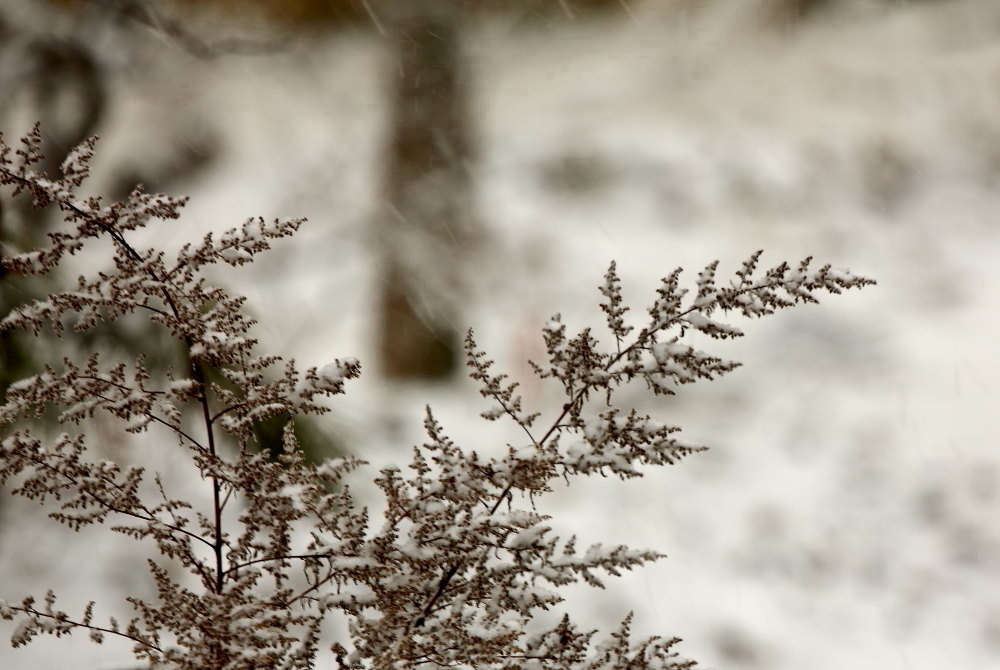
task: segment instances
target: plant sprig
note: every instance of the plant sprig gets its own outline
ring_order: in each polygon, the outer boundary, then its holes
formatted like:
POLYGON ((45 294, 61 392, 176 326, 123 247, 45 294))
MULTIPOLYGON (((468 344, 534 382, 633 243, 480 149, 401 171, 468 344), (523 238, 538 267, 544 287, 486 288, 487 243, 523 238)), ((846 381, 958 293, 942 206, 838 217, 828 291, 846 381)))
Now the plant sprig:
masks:
POLYGON ((662 280, 643 328, 632 327, 614 262, 599 289, 612 345, 605 348, 590 328, 571 335, 558 314, 543 326, 546 360, 531 363, 538 376, 558 383, 564 399, 555 409, 525 408, 516 385, 496 371, 470 330, 465 340, 466 366, 490 405, 480 416, 489 421, 504 419, 516 425, 527 440, 492 458, 455 443, 427 407, 424 443, 414 447, 407 468, 383 467, 374 479, 388 505, 378 524, 351 494, 350 482, 364 462, 352 457, 313 462, 305 458, 289 423, 277 458, 253 447, 253 425, 268 416, 325 414, 324 398, 344 392, 346 382, 360 375, 360 363, 350 358, 300 372, 294 361, 259 353, 241 297, 210 283, 203 270, 214 264, 243 265, 298 229, 304 220, 252 221, 184 248, 171 261, 163 251, 134 247, 129 234, 155 219, 176 219, 185 200, 135 191, 125 201, 109 204, 75 195, 86 177, 95 142, 88 141, 69 156, 57 181, 38 174, 40 135, 36 127, 15 153, 0 140, 0 183, 42 205, 58 204, 68 229, 50 234, 48 247, 3 258, 12 273, 49 273, 93 239, 108 236, 116 243, 112 266, 80 278, 75 287, 19 308, 0 321, 0 329, 52 330, 61 336, 139 312, 171 333, 186 353, 185 366, 159 375, 148 370, 143 359, 108 363, 112 352, 93 352, 82 362, 67 359, 11 386, 0 409, 0 423, 10 427, 59 406, 58 420, 72 430, 50 438, 19 427, 0 441, 0 483, 49 507, 51 517, 72 529, 116 519, 111 530, 153 545, 159 557, 146 566, 157 594, 155 599, 127 598, 136 615, 127 623, 95 623, 92 602, 75 618, 55 608, 55 595, 0 604, 0 618, 19 620, 11 641, 18 647, 41 633, 59 636, 83 629, 97 644, 110 636, 131 641, 137 659, 181 670, 309 669, 315 666, 325 617, 347 617, 349 635, 331 648, 341 668, 466 667, 503 669, 689 669, 696 664, 676 653, 677 637, 632 638, 630 613, 604 642, 573 624, 568 615, 548 630, 532 630, 531 619, 563 601, 558 590, 577 581, 603 588, 605 579, 662 557, 660 552, 597 544, 584 548, 555 534, 553 520, 535 510, 533 499, 552 490, 555 480, 600 474, 627 479, 644 475, 644 466, 669 465, 705 448, 682 441, 678 429, 619 402, 621 387, 638 379, 654 394, 674 394, 682 385, 727 374, 740 364, 697 350, 684 341, 689 330, 723 340, 743 333, 716 317, 733 311, 755 318, 829 294, 874 283, 866 278, 805 261, 757 271, 761 251, 751 255, 726 286, 716 283, 717 261, 705 267, 690 298, 677 269, 662 280), (136 436, 156 431, 173 437, 172 448, 195 467, 211 492, 207 506, 173 495, 161 474, 93 458, 88 427, 101 415, 111 415, 136 436))

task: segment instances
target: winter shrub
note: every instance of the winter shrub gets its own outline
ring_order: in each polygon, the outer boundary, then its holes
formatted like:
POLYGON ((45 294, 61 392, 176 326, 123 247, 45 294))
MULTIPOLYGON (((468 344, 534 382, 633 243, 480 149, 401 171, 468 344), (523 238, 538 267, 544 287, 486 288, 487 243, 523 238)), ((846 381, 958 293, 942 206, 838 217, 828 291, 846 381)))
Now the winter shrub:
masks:
POLYGON ((135 615, 130 621, 97 620, 91 603, 76 616, 58 609, 54 593, 0 604, 0 617, 17 622, 11 640, 18 647, 43 634, 87 633, 96 643, 113 636, 131 641, 136 658, 153 666, 192 670, 312 668, 319 654, 332 653, 342 668, 689 668, 696 665, 676 653, 676 637, 632 638, 629 614, 609 637, 599 641, 565 616, 553 628, 531 623, 534 616, 559 604, 559 588, 580 581, 602 587, 602 578, 662 557, 654 551, 599 545, 581 549, 556 535, 531 502, 558 481, 592 474, 642 477, 644 466, 673 464, 703 448, 685 443, 673 427, 616 402, 623 384, 642 383, 654 394, 673 394, 682 384, 716 378, 739 365, 686 345, 689 330, 723 340, 743 333, 714 317, 731 311, 756 318, 830 292, 872 284, 871 280, 806 261, 759 271, 755 252, 728 282, 717 283, 715 262, 698 274, 693 294, 682 287, 680 268, 664 278, 641 331, 629 325, 614 263, 600 288, 611 346, 603 346, 589 328, 573 335, 557 315, 542 327, 547 357, 532 364, 537 375, 562 388, 564 403, 546 413, 523 407, 516 386, 496 371, 469 332, 464 343, 468 370, 489 404, 482 418, 516 423, 525 438, 500 457, 485 457, 454 443, 428 408, 425 443, 414 448, 408 468, 384 467, 373 478, 388 503, 383 519, 375 520, 355 501, 349 484, 366 464, 353 456, 316 463, 304 458, 289 426, 278 456, 254 447, 253 424, 269 416, 325 414, 324 397, 340 394, 361 369, 353 358, 302 371, 290 360, 258 353, 242 298, 210 283, 203 273, 212 264, 244 265, 304 222, 251 220, 217 237, 211 234, 173 254, 134 246, 129 236, 155 219, 176 219, 185 200, 134 190, 127 200, 109 204, 75 195, 88 173, 94 142, 83 143, 64 162, 60 179, 37 174, 40 138, 37 127, 16 152, 0 142, 0 182, 12 196, 28 195, 36 206, 58 205, 67 227, 48 235, 48 246, 2 259, 13 274, 46 274, 97 237, 114 240, 113 264, 78 279, 76 286, 14 310, 0 322, 0 328, 77 333, 130 314, 144 314, 184 346, 187 362, 161 375, 148 369, 142 356, 123 362, 96 351, 80 362, 68 358, 10 386, 0 410, 0 421, 7 429, 0 448, 0 480, 10 492, 46 504, 51 517, 72 529, 112 521, 111 530, 155 547, 159 559, 146 565, 157 598, 128 598, 135 615), (94 458, 86 427, 105 412, 120 420, 124 431, 156 439, 194 464, 208 493, 204 505, 173 497, 158 472, 94 458), (349 621, 349 634, 326 651, 320 649, 320 622, 338 613, 349 621), (67 431, 49 438, 30 421, 54 407, 67 431))

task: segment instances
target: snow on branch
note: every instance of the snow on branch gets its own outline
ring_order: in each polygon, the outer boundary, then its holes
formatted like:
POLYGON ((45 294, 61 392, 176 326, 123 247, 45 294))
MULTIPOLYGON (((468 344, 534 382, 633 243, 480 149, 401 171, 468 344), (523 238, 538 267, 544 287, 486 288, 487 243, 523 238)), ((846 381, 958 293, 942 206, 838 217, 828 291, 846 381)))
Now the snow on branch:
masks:
POLYGON ((695 348, 684 339, 690 330, 721 340, 744 334, 719 317, 734 311, 753 318, 873 281, 810 261, 758 271, 760 251, 751 256, 728 283, 718 283, 716 261, 699 273, 690 299, 679 268, 663 279, 642 328, 626 324, 628 309, 613 262, 599 288, 610 344, 591 328, 572 334, 558 314, 542 326, 546 360, 531 363, 537 374, 562 388, 563 400, 555 407, 526 408, 516 388, 467 334, 465 348, 468 370, 489 405, 480 414, 486 421, 511 421, 525 438, 491 458, 454 441, 428 407, 424 424, 427 436, 405 467, 387 466, 373 476, 387 503, 383 518, 373 519, 350 491, 365 463, 356 457, 310 462, 286 425, 279 454, 263 451, 254 444, 253 426, 270 416, 327 413, 323 398, 341 393, 362 367, 351 357, 301 371, 293 361, 258 352, 242 297, 210 283, 202 271, 212 264, 243 265, 296 231, 304 220, 252 221, 184 247, 171 263, 161 250, 135 248, 129 234, 157 219, 176 219, 185 200, 135 191, 124 201, 105 206, 97 198, 77 198, 95 147, 91 140, 68 155, 59 181, 36 173, 40 137, 37 127, 14 152, 0 140, 0 183, 42 205, 56 203, 64 214, 65 229, 48 235, 48 247, 8 256, 3 263, 12 273, 48 273, 93 238, 108 236, 116 245, 108 266, 4 317, 0 328, 77 333, 136 312, 163 326, 185 351, 184 364, 156 374, 140 358, 114 362, 112 352, 93 351, 82 362, 68 358, 8 387, 0 409, 0 424, 16 428, 0 442, 0 481, 10 493, 39 501, 69 529, 112 521, 111 530, 153 545, 159 557, 144 566, 157 596, 127 599, 136 615, 127 623, 96 621, 91 603, 78 618, 55 608, 55 595, 0 603, 0 618, 18 621, 11 638, 16 647, 41 634, 87 633, 96 644, 113 636, 131 640, 138 660, 181 670, 267 668, 310 669, 327 653, 343 668, 643 669, 680 670, 696 665, 677 653, 677 637, 633 638, 630 613, 604 640, 564 619, 547 631, 530 625, 536 614, 559 606, 561 588, 580 581, 604 589, 609 578, 663 557, 655 550, 596 544, 582 549, 559 535, 559 522, 536 511, 533 501, 559 482, 592 475, 639 478, 652 466, 672 465, 705 448, 682 440, 678 429, 619 401, 623 385, 638 381, 655 394, 674 394, 684 384, 717 378, 740 365, 695 348), (95 458, 90 427, 103 414, 120 420, 122 429, 157 442, 197 468, 208 494, 200 504, 172 496, 160 473, 95 458), (348 618, 350 632, 328 650, 320 650, 320 625, 333 614, 348 618), (37 437, 28 426, 52 408, 69 431, 52 438, 37 437))

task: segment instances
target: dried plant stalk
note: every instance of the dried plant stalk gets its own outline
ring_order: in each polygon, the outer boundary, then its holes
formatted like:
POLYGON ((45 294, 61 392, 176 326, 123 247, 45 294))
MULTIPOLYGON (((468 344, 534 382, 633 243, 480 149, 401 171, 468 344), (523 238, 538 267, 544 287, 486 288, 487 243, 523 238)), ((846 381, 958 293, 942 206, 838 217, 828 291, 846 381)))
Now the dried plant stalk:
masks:
POLYGON ((523 406, 515 385, 506 381, 468 333, 464 345, 469 372, 490 404, 482 417, 515 422, 527 439, 492 459, 455 444, 427 408, 425 444, 415 447, 407 470, 384 467, 374 479, 388 503, 383 520, 373 524, 346 484, 364 461, 344 457, 316 464, 304 458, 289 425, 277 459, 253 447, 252 425, 269 416, 325 413, 322 397, 339 394, 361 368, 353 358, 301 372, 292 361, 257 353, 241 298, 209 283, 203 270, 212 264, 242 265, 297 229, 303 220, 251 220, 216 239, 211 233, 173 256, 131 245, 128 235, 154 219, 176 219, 185 200, 135 191, 125 201, 108 204, 74 195, 86 177, 95 142, 83 143, 62 165, 64 178, 54 181, 32 170, 40 159, 37 127, 15 152, 0 143, 0 183, 44 206, 55 202, 64 214, 67 230, 50 234, 48 247, 4 258, 5 268, 19 274, 49 272, 93 238, 109 237, 116 243, 112 267, 78 279, 76 287, 19 308, 0 321, 1 329, 79 331, 137 312, 166 328, 185 347, 187 365, 154 379, 141 358, 121 363, 95 351, 84 362, 65 361, 11 386, 0 409, 0 423, 8 427, 55 406, 68 431, 48 440, 27 428, 12 430, 0 444, 0 480, 11 492, 46 504, 52 517, 72 529, 113 520, 111 530, 154 545, 160 558, 148 564, 157 599, 128 598, 136 616, 126 622, 94 620, 92 603, 75 617, 57 608, 55 595, 0 603, 0 617, 19 621, 11 640, 16 647, 45 632, 57 636, 81 630, 98 643, 110 635, 132 641, 136 657, 155 666, 191 670, 307 669, 317 661, 321 621, 334 612, 349 619, 349 636, 331 649, 342 668, 638 668, 678 670, 696 665, 675 652, 677 638, 631 638, 631 615, 603 642, 565 618, 549 630, 528 633, 533 616, 560 603, 559 587, 581 581, 601 587, 603 578, 660 558, 659 552, 598 544, 579 551, 574 538, 560 539, 530 502, 550 490, 554 480, 590 474, 642 477, 642 466, 672 464, 703 448, 680 440, 678 429, 616 402, 620 387, 639 379, 655 394, 673 394, 680 385, 725 374, 739 365, 685 345, 688 329, 721 339, 743 334, 713 316, 731 311, 755 318, 801 302, 816 302, 815 293, 861 287, 873 281, 809 261, 758 271, 759 251, 748 259, 728 284, 716 284, 716 262, 699 273, 694 297, 681 287, 679 268, 663 280, 644 327, 634 333, 613 263, 600 289, 612 346, 603 348, 589 328, 571 336, 558 315, 543 326, 547 359, 532 364, 538 375, 561 386, 566 398, 548 420, 523 406), (89 423, 100 412, 120 418, 130 433, 161 432, 173 436, 174 448, 196 466, 211 494, 206 509, 170 495, 157 473, 94 459, 87 445, 89 423))

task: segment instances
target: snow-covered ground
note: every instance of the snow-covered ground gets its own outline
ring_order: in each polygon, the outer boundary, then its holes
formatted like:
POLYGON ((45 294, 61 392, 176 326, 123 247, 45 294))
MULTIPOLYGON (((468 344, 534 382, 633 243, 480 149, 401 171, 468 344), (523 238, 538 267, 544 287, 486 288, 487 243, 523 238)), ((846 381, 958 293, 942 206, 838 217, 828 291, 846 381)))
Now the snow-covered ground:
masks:
MULTIPOLYGON (((598 323, 598 284, 609 261, 616 258, 627 294, 640 315, 659 279, 680 264, 693 273, 717 257, 726 273, 759 247, 770 265, 809 256, 874 277, 879 285, 746 325, 746 339, 704 347, 746 364, 728 377, 647 408, 713 449, 637 482, 579 481, 541 504, 564 534, 658 549, 670 557, 597 591, 573 590, 568 607, 582 622, 607 629, 633 609, 637 631, 682 636, 682 653, 715 668, 905 670, 1000 667, 1000 456, 996 447, 1000 320, 997 315, 1000 194, 1000 4, 967 0, 854 12, 794 29, 759 27, 737 1, 683 13, 650 2, 612 22, 516 30, 499 21, 478 27, 470 40, 480 151, 475 173, 486 243, 471 254, 466 319, 486 348, 544 409, 557 401, 551 390, 531 382, 520 359, 541 354, 539 327, 556 311, 572 326, 598 323)), ((204 125, 225 150, 212 172, 184 189, 192 196, 186 223, 164 226, 168 245, 257 216, 309 216, 300 236, 229 280, 249 297, 265 345, 311 366, 349 355, 371 361, 371 295, 379 276, 368 244, 390 61, 374 35, 355 34, 262 58, 197 62, 166 49, 147 84, 132 81, 117 105, 102 159, 110 164, 142 149, 153 160, 172 134, 204 125)), ((428 401, 457 441, 483 451, 518 438, 475 417, 484 407, 473 386, 389 388, 369 374, 336 403, 334 422, 351 447, 374 462, 406 460, 428 401)), ((87 534, 88 551, 44 522, 14 529, 7 508, 0 547, 0 598, 53 587, 76 599, 118 598, 139 576, 125 570, 132 557, 87 534)), ((43 639, 22 651, 0 647, 0 668, 97 669, 128 665, 127 648, 94 647, 80 640, 43 639)))

